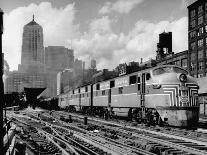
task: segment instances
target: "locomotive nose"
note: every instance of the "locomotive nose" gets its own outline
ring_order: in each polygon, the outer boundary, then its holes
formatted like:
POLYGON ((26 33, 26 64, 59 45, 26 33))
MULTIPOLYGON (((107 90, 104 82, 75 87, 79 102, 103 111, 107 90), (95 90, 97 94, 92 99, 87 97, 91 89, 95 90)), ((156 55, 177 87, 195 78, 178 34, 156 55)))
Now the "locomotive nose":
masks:
POLYGON ((180 81, 181 82, 187 82, 187 75, 182 73, 178 76, 178 78, 180 81))

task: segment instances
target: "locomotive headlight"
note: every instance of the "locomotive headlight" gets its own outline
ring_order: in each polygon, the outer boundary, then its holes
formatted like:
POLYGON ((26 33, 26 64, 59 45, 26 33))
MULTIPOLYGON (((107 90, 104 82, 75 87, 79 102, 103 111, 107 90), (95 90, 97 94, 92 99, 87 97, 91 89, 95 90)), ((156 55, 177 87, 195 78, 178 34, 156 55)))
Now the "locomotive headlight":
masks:
POLYGON ((187 78, 186 74, 180 74, 179 79, 181 82, 187 82, 187 78))

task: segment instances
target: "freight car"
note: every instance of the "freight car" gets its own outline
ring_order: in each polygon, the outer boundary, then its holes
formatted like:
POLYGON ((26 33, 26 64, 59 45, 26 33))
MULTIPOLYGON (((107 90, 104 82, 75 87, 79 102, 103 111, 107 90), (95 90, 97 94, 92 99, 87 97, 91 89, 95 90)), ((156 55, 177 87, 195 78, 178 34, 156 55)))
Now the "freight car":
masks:
POLYGON ((165 123, 171 126, 196 128, 198 122, 199 116, 198 91, 198 86, 193 77, 189 76, 187 71, 175 65, 163 65, 129 74, 93 84, 84 86, 70 91, 65 98, 65 94, 59 96, 60 102, 66 100, 67 100, 67 108, 71 111, 81 111, 87 113, 91 113, 102 116, 106 118, 113 116, 124 116, 131 120, 137 120, 135 121, 156 124, 161 124, 165 123))

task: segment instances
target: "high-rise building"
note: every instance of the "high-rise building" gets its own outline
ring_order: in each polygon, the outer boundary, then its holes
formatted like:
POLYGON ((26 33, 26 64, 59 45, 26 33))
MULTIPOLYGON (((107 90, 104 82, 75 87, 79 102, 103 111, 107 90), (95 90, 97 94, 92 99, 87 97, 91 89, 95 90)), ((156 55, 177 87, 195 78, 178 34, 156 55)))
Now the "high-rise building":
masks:
POLYGON ((75 59, 74 64, 74 68, 75 72, 77 75, 81 75, 83 71, 83 61, 78 59, 75 59))
POLYGON ((37 23, 36 23, 34 19, 34 14, 33 16, 33 20, 24 26, 22 44, 21 63, 21 65, 19 65, 19 71, 22 72, 44 72, 44 56, 43 37, 43 30, 41 26, 37 23))
POLYGON ((188 62, 188 67, 191 75, 195 77, 202 77, 207 75, 207 0, 198 0, 188 6, 188 22, 189 20, 188 29, 188 45, 189 49, 188 56, 189 61, 188 62))
POLYGON ((21 60, 21 64, 26 65, 31 63, 32 62, 37 62, 44 63, 44 55, 43 38, 43 30, 41 26, 37 23, 35 21, 33 15, 33 20, 24 26, 23 34, 22 51, 21 60))
POLYGON ((72 49, 68 49, 62 46, 47 46, 49 47, 45 47, 45 63, 46 67, 58 72, 64 70, 66 68, 73 68, 74 60, 74 54, 72 49))
POLYGON ((91 61, 91 69, 96 69, 96 61, 97 60, 93 59, 91 61))

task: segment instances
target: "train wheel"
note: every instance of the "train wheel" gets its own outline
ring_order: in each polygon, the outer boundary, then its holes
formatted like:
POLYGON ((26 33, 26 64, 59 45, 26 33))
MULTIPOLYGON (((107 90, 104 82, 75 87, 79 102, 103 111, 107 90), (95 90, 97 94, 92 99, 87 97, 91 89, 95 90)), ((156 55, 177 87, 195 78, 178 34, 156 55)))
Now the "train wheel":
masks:
POLYGON ((109 116, 109 113, 107 108, 104 113, 104 119, 107 120, 108 120, 109 116))
POLYGON ((128 121, 132 121, 132 116, 133 118, 132 114, 133 116, 132 111, 132 109, 130 108, 128 112, 128 121))
POLYGON ((159 116, 157 120, 157 124, 160 126, 163 126, 163 122, 160 116, 159 116))

